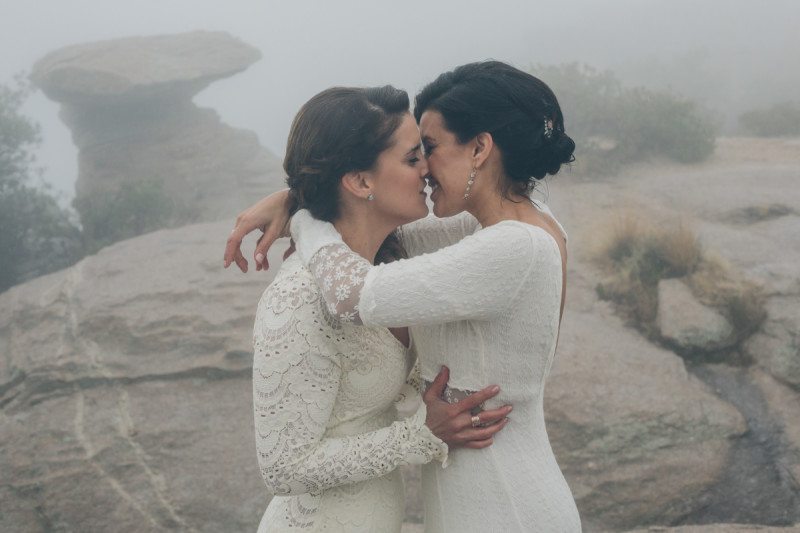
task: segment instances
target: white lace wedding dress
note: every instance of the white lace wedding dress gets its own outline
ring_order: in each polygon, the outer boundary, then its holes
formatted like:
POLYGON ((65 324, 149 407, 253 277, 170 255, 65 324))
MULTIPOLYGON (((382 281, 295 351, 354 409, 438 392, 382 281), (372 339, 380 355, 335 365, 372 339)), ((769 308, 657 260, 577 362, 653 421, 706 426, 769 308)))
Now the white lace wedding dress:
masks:
MULTIPOLYGON (((484 229, 468 214, 402 228, 399 235, 408 253, 417 257, 374 267, 347 247, 332 225, 315 220, 305 211, 298 212, 292 220, 292 232, 300 258, 309 265, 332 313, 344 321, 371 326, 410 326, 419 357, 422 378, 430 383, 444 363, 450 368, 450 388, 445 397, 454 400, 493 383, 499 384, 502 392, 485 406, 491 409, 510 402, 514 407, 509 425, 496 436, 493 446, 482 450, 459 449, 450 452, 447 469, 433 463, 423 467, 423 493, 426 533, 513 532, 580 532, 581 524, 573 496, 556 462, 546 432, 543 411, 543 390, 554 356, 559 327, 562 286, 561 252, 554 238, 540 227, 515 221, 504 221, 484 229)), ((552 216, 545 206, 534 203, 540 209, 552 216)))
POLYGON ((259 302, 254 330, 253 396, 258 463, 267 487, 274 495, 262 518, 258 533, 294 531, 366 532, 399 532, 404 514, 404 491, 398 465, 427 463, 433 459, 446 460, 448 447, 424 426, 426 412, 411 372, 414 356, 385 327, 367 328, 343 324, 328 313, 311 273, 295 255, 286 260, 259 302), (411 417, 397 421, 397 402, 415 401, 420 405, 411 417))

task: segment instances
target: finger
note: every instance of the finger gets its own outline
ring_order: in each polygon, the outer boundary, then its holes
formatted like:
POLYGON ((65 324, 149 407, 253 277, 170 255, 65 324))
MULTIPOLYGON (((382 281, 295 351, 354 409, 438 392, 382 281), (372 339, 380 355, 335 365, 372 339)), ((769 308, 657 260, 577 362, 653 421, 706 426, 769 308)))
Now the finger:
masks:
POLYGON ((295 250, 294 242, 292 240, 290 246, 286 249, 283 255, 283 259, 286 260, 295 250))
POLYGON ((497 395, 500 391, 499 386, 494 385, 476 392, 457 402, 453 405, 456 405, 460 411, 468 411, 483 404, 487 400, 497 395))
POLYGON ((279 230, 276 230, 273 225, 261 236, 257 243, 254 255, 257 264, 260 265, 261 269, 265 270, 269 268, 269 263, 267 257, 267 253, 269 249, 279 236, 279 230))
POLYGON ((493 444, 493 438, 483 440, 475 441, 470 441, 463 444, 462 447, 467 448, 476 449, 480 449, 485 448, 493 444))
POLYGON ((241 244, 245 233, 242 232, 242 226, 237 225, 232 231, 227 240, 224 255, 224 265, 226 269, 234 260, 237 251, 240 251, 241 244))
POLYGON ((506 418, 499 422, 486 427, 466 429, 458 434, 456 437, 464 442, 478 440, 483 440, 491 438, 508 424, 509 419, 506 418))
MULTIPOLYGON (((478 416, 479 416, 482 425, 487 426, 501 421, 511 412, 512 408, 510 405, 493 410, 489 410, 480 412, 478 416)), ((471 424, 471 418, 470 420, 470 426, 471 424)))
POLYGON ((242 254, 240 249, 237 249, 234 258, 234 260, 242 272, 246 273, 248 269, 248 263, 242 254))
POLYGON ((439 373, 426 391, 424 396, 426 401, 431 401, 437 399, 441 400, 445 388, 449 379, 449 370, 446 366, 442 366, 439 373))

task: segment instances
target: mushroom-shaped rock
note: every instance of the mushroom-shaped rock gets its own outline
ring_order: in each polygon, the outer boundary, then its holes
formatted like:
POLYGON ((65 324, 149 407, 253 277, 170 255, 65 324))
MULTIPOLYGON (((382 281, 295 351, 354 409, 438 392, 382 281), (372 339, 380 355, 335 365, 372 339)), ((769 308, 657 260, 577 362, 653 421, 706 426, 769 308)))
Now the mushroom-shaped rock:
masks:
POLYGON ((196 107, 191 98, 213 81, 242 71, 261 57, 259 51, 223 32, 192 32, 178 35, 124 38, 71 46, 53 52, 36 63, 31 78, 48 96, 62 104, 60 117, 72 131, 72 137, 79 150, 79 174, 76 184, 76 205, 88 235, 93 233, 95 206, 127 201, 117 196, 127 191, 145 189, 166 196, 164 205, 172 206, 172 225, 189 222, 230 218, 255 199, 282 186, 283 173, 278 159, 261 145, 253 132, 232 128, 221 121, 215 111, 196 107))
POLYGON ((261 52, 224 32, 197 31, 183 34, 146 37, 131 37, 69 46, 48 54, 34 65, 31 78, 50 98, 60 102, 83 106, 114 105, 138 100, 147 101, 160 98, 190 98, 215 80, 225 78, 242 71, 261 58, 261 52))

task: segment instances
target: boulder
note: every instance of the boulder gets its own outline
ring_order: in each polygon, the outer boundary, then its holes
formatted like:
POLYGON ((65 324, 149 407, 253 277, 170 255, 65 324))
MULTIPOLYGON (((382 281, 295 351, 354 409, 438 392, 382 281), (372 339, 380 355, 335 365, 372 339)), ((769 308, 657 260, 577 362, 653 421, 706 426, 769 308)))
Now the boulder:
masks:
POLYGON ((79 211, 93 202, 104 202, 107 196, 121 190, 124 184, 153 183, 171 200, 181 221, 210 221, 233 216, 257 198, 282 186, 283 174, 279 160, 259 143, 253 132, 231 128, 222 122, 215 111, 197 107, 192 101, 193 96, 214 81, 239 73, 262 56, 259 51, 223 32, 198 31, 176 35, 124 38, 70 46, 47 55, 34 65, 30 79, 50 98, 61 103, 61 118, 71 130, 73 139, 79 150, 79 174, 76 184, 76 200, 79 211))
MULTIPOLYGON (((251 330, 257 301, 271 274, 221 270, 221 252, 231 224, 210 223, 158 231, 110 246, 69 269, 27 282, 0 295, 0 401, 3 430, 0 434, 0 461, 4 474, 0 490, 4 511, 0 521, 11 520, 29 532, 55 529, 127 531, 181 529, 204 531, 254 531, 269 497, 258 472, 254 446, 251 395, 251 330)), ((624 325, 594 294, 588 281, 571 271, 573 282, 559 352, 547 389, 547 422, 554 448, 587 524, 617 527, 670 520, 691 506, 692 497, 715 479, 725 463, 731 437, 744 431, 739 413, 707 392, 705 385, 687 373, 680 358, 649 343, 624 325)), ((420 519, 414 472, 407 469, 411 521, 420 519)))
POLYGON ((743 350, 747 354, 774 377, 800 391, 800 295, 795 294, 785 296, 777 295, 767 299, 766 306, 768 318, 763 325, 761 329, 744 344, 743 350))
POLYGON ((688 372, 682 359, 674 353, 651 343, 616 316, 608 303, 599 301, 593 289, 592 268, 574 261, 569 273, 570 287, 556 358, 545 390, 545 411, 548 431, 556 457, 575 496, 586 530, 619 530, 645 524, 671 523, 695 508, 697 496, 716 481, 727 467, 732 441, 746 430, 744 419, 734 407, 717 398, 705 384, 688 372))
POLYGON ((732 346, 736 340, 732 326, 726 318, 714 309, 699 302, 685 283, 679 279, 662 279, 658 285, 658 305, 656 323, 661 335, 666 341, 675 345, 681 350, 709 352, 732 346))
POLYGON ((69 269, 38 278, 0 294, 0 466, 0 531, 161 531, 178 529, 200 531, 255 531, 269 498, 256 462, 251 395, 251 337, 256 304, 272 273, 242 273, 222 270, 222 251, 231 223, 215 223, 159 231, 110 246, 69 269))

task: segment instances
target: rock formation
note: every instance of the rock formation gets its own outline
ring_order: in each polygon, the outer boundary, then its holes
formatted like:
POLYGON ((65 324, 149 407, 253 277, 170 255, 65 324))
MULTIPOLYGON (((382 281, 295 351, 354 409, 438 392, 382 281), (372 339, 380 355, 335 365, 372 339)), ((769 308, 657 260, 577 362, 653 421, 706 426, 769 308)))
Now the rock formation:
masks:
MULTIPOLYGON (((253 531, 268 500, 255 458, 250 381, 252 323, 257 300, 272 276, 253 272, 247 275, 221 269, 221 251, 231 223, 220 222, 159 231, 112 245, 69 269, 27 282, 0 295, 0 335, 4 357, 0 362, 0 400, 3 429, 0 439, 4 519, 36 532, 50 529, 135 531, 180 528, 201 531, 253 531)), ((713 396, 704 384, 687 373, 680 357, 652 345, 623 325, 595 295, 580 269, 571 273, 570 300, 557 361, 547 388, 547 418, 553 446, 587 523, 605 527, 669 521, 691 506, 693 496, 715 480, 724 466, 731 439, 745 430, 739 413, 713 396)))
POLYGON ((254 133, 229 127, 221 122, 215 111, 196 107, 191 98, 211 83, 242 71, 261 57, 260 52, 225 33, 199 31, 178 35, 125 38, 66 47, 47 55, 35 64, 31 77, 48 97, 62 104, 61 117, 72 131, 72 137, 79 150, 79 175, 76 185, 76 202, 118 190, 127 182, 156 182, 181 211, 184 220, 213 220, 232 217, 256 198, 281 186, 283 173, 276 157, 260 145, 254 133))
POLYGON ((658 285, 658 309, 656 323, 661 335, 666 341, 675 345, 684 350, 699 350, 706 351, 717 350, 731 346, 736 340, 732 327, 728 320, 714 309, 699 302, 693 295, 690 288, 680 279, 662 279, 658 285))

